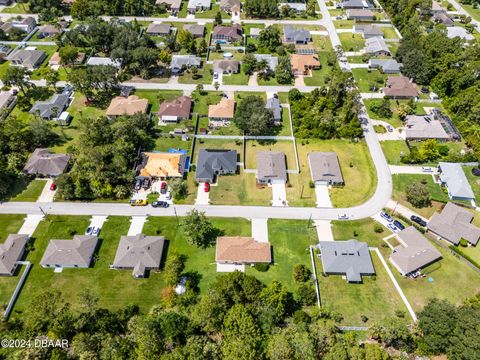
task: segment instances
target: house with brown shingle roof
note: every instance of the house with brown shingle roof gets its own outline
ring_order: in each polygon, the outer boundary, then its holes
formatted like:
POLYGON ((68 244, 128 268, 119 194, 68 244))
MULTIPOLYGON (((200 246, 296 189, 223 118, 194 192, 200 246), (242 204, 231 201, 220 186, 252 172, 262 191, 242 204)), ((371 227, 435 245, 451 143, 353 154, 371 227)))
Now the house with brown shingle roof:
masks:
POLYGON ((284 152, 272 151, 258 151, 256 155, 257 161, 257 170, 256 179, 258 184, 285 184, 287 180, 287 176, 285 156, 284 152))
POLYGON ((242 264, 271 263, 272 258, 271 255, 271 245, 267 242, 259 242, 251 237, 238 237, 218 237, 216 245, 216 257, 215 259, 217 264, 242 264))
POLYGON ((220 0, 220 10, 226 12, 230 14, 232 13, 236 14, 240 13, 241 5, 241 4, 240 0, 220 0))
POLYGON ((331 185, 340 185, 344 184, 344 181, 340 166, 336 152, 310 152, 308 156, 312 180, 316 185, 324 184, 331 185))
POLYGON ((233 119, 235 110, 235 100, 233 99, 222 98, 218 104, 209 106, 208 114, 209 122, 209 126, 215 127, 228 126, 233 119))
POLYGON ((192 105, 192 99, 187 96, 182 96, 169 101, 165 101, 160 104, 160 108, 157 114, 159 121, 159 125, 162 125, 166 123, 175 123, 181 120, 189 119, 192 105))
POLYGON ((0 244, 0 276, 12 276, 17 268, 17 261, 21 260, 22 257, 25 251, 25 247, 29 240, 29 236, 25 234, 10 234, 7 238, 3 244, 0 244))
POLYGON ((160 5, 166 6, 164 7, 172 12, 176 12, 180 11, 182 2, 181 0, 157 0, 156 3, 157 6, 162 6, 160 5))
POLYGON ((241 25, 237 23, 230 26, 216 25, 213 31, 212 38, 213 42, 222 43, 233 43, 239 41, 243 39, 243 31, 241 25))
POLYGON ((390 98, 397 99, 414 98, 418 96, 418 91, 415 83, 407 77, 403 76, 389 76, 387 80, 386 85, 383 90, 385 96, 390 98))
POLYGON ((165 36, 169 35, 169 34, 171 30, 171 26, 170 24, 158 23, 150 23, 148 27, 147 28, 146 32, 148 35, 165 36))
POLYGON ((55 25, 49 24, 47 24, 43 26, 38 30, 38 35, 40 35, 40 34, 44 37, 53 37, 59 35, 63 32, 63 29, 60 27, 56 27, 55 25))
POLYGON ((192 24, 185 24, 183 28, 185 30, 192 34, 195 38, 200 38, 204 36, 205 31, 205 27, 204 25, 192 24))
POLYGON ((142 162, 139 168, 139 174, 143 177, 167 179, 165 178, 183 177, 185 169, 186 158, 186 154, 178 152, 177 153, 163 152, 144 152, 142 155, 142 162))
POLYGON ((107 116, 112 117, 126 115, 144 114, 147 113, 148 105, 148 99, 142 99, 135 95, 131 95, 126 98, 121 96, 119 96, 114 98, 107 109, 106 114, 107 116))
POLYGON ((305 75, 310 74, 311 70, 319 69, 321 65, 319 59, 317 55, 305 54, 307 55, 299 54, 290 54, 290 60, 293 71, 295 75, 305 75))

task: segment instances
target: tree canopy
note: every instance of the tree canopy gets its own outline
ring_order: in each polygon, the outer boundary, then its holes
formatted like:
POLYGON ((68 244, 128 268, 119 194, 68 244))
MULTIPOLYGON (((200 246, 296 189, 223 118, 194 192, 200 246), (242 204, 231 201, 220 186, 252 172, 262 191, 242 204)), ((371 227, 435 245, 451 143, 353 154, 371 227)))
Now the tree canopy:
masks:
POLYGON ((272 110, 265 108, 265 102, 258 96, 251 95, 242 99, 235 113, 233 120, 236 126, 247 134, 252 136, 267 135, 272 133, 273 121, 273 115, 272 110))

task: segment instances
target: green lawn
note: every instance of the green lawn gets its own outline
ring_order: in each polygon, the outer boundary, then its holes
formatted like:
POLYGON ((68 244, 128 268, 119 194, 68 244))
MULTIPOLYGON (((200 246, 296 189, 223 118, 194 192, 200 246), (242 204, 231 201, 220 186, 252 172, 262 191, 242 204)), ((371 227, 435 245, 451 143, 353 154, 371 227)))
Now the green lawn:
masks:
POLYGON ((235 74, 227 75, 223 75, 222 82, 223 80, 223 84, 228 85, 248 85, 249 77, 249 76, 244 73, 240 70, 239 73, 235 74))
MULTIPOLYGON (((211 19, 215 17, 218 11, 219 12, 220 11, 220 7, 218 4, 214 4, 211 9, 206 11, 197 11, 195 14, 195 18, 202 19, 211 19)), ((225 12, 221 11, 222 20, 223 19, 229 19, 232 17, 229 15, 225 12)))
POLYGON ((164 101, 169 101, 174 99, 183 95, 183 92, 179 90, 135 90, 135 93, 138 97, 148 99, 150 106, 149 112, 154 113, 158 111, 160 106, 160 103, 164 101))
POLYGON ((32 180, 23 191, 10 200, 11 201, 18 201, 33 202, 37 201, 45 186, 46 182, 45 180, 32 180))
POLYGON ((16 4, 10 7, 4 7, 4 9, 0 12, 4 13, 19 14, 28 14, 29 12, 29 5, 28 3, 26 4, 16 4))
POLYGON ((334 67, 329 66, 327 62, 327 52, 319 52, 318 56, 321 64, 321 69, 312 71, 312 77, 304 77, 304 81, 306 86, 321 86, 327 84, 326 78, 329 77, 334 67))
POLYGON ((192 112, 207 116, 208 114, 208 109, 209 105, 218 104, 222 97, 222 93, 220 92, 209 92, 205 95, 196 95, 193 100, 194 100, 194 104, 192 112))
MULTIPOLYGON (((208 61, 219 60, 224 60, 224 53, 228 52, 232 54, 234 56, 233 57, 229 59, 234 60, 236 60, 241 61, 245 55, 243 51, 234 50, 230 49, 226 49, 218 52, 214 51, 210 51, 208 61)), ((243 45, 243 42, 240 44, 243 45)), ((230 46, 232 45, 227 45, 230 46)))
POLYGON ((393 189, 392 199, 396 200, 401 204, 413 210, 422 216, 428 218, 432 216, 436 211, 440 209, 442 203, 445 203, 449 201, 448 195, 444 193, 440 185, 435 183, 431 175, 395 174, 392 175, 393 189), (425 181, 433 201, 432 206, 423 208, 416 208, 407 201, 406 196, 406 190, 408 186, 413 183, 417 183, 422 181, 425 181))
POLYGON ((9 234, 13 234, 18 233, 25 219, 25 215, 21 214, 0 214, 0 243, 3 243, 9 234))
POLYGON ((472 5, 462 4, 461 5, 468 13, 472 18, 478 21, 480 21, 480 8, 473 8, 473 6, 472 5))
POLYGON ((409 149, 405 141, 401 140, 395 140, 393 141, 384 141, 380 142, 382 149, 388 163, 391 164, 396 165, 400 164, 400 160, 402 151, 405 155, 409 153, 409 149))
POLYGON ((361 92, 376 92, 383 87, 385 83, 388 76, 384 74, 377 70, 372 70, 364 68, 353 68, 352 72, 356 82, 361 92), (373 89, 376 88, 376 90, 373 89))
POLYGON ((362 34, 354 33, 340 33, 339 36, 342 46, 345 51, 358 51, 364 48, 365 46, 365 41, 361 35, 362 34))
POLYGON ((272 247, 273 263, 266 272, 260 272, 251 267, 247 267, 246 273, 254 276, 267 285, 273 280, 277 280, 285 286, 293 293, 297 287, 292 275, 293 267, 298 264, 302 264, 311 269, 311 263, 309 251, 309 246, 318 242, 316 231, 314 227, 308 225, 308 222, 303 220, 283 220, 269 219, 268 223, 269 241, 272 247))
POLYGON ((393 27, 389 27, 383 26, 384 27, 380 27, 384 35, 384 38, 387 39, 397 39, 399 38, 393 27))
POLYGON ((372 218, 366 218, 361 220, 333 221, 331 223, 333 236, 335 240, 344 240, 355 239, 363 242, 367 242, 369 246, 381 248, 383 243, 382 239, 390 234, 385 227, 383 227, 384 231, 381 233, 377 233, 373 230, 376 223, 372 218))
POLYGON ((476 199, 480 202, 480 177, 477 177, 472 174, 472 168, 474 167, 468 166, 467 166, 463 168, 466 176, 475 195, 476 199))
POLYGON ((178 80, 180 84, 191 84, 189 83, 198 84, 210 84, 212 81, 211 65, 205 65, 202 69, 198 69, 198 75, 200 75, 199 79, 194 79, 193 76, 192 72, 188 70, 184 72, 181 76, 179 76, 178 80))
POLYGON ((355 21, 353 20, 335 20, 333 21, 335 28, 353 28, 354 24, 355 26, 355 21))
POLYGON ((285 140, 273 142, 268 142, 252 140, 246 140, 246 150, 245 161, 247 169, 257 169, 257 161, 256 156, 257 152, 262 151, 280 151, 285 154, 286 162, 287 169, 295 170, 297 168, 294 149, 294 145, 293 141, 285 140))

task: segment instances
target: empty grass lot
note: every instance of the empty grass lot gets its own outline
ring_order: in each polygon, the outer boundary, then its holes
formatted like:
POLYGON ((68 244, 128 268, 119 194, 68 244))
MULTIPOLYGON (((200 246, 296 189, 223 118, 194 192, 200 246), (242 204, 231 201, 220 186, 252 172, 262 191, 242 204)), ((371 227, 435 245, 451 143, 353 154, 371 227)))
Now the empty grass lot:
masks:
POLYGON ((383 87, 385 83, 387 78, 387 74, 383 74, 377 70, 373 70, 362 68, 355 68, 351 70, 358 86, 360 91, 362 92, 378 92, 379 89, 383 87), (377 89, 374 91, 373 88, 377 89))
POLYGON ((345 51, 359 51, 365 47, 365 41, 361 35, 362 34, 354 33, 340 33, 339 36, 342 46, 345 51))
POLYGON ((442 203, 445 203, 449 201, 448 195, 444 193, 439 184, 435 184, 431 175, 423 175, 401 174, 392 174, 393 190, 392 198, 401 204, 413 210, 422 216, 428 218, 432 216, 437 210, 440 210, 442 203), (432 206, 423 208, 416 208, 407 201, 406 196, 406 190, 409 185, 413 183, 418 183, 425 180, 433 202, 432 206))
POLYGON ((23 191, 10 200, 11 201, 20 201, 33 202, 37 201, 39 197, 42 192, 46 182, 45 180, 32 180, 23 191))
POLYGON ((396 165, 400 164, 401 156, 402 152, 405 155, 409 153, 409 149, 405 141, 401 140, 394 140, 392 141, 384 141, 380 142, 382 149, 388 163, 391 164, 396 165))
POLYGON ((211 68, 212 70, 211 65, 207 64, 202 68, 198 69, 198 74, 196 75, 200 75, 200 77, 196 79, 193 78, 193 73, 189 70, 185 71, 182 75, 178 77, 178 82, 181 84, 211 84, 213 77, 212 78, 211 68))
POLYGON ((315 228, 309 225, 308 221, 302 220, 285 220, 269 219, 268 223, 269 241, 272 247, 273 263, 266 272, 260 272, 247 266, 246 273, 254 276, 267 285, 273 280, 277 280, 285 286, 293 293, 297 287, 294 281, 292 272, 295 265, 300 264, 307 266, 307 268, 312 269, 309 251, 309 246, 318 242, 317 236, 315 228))

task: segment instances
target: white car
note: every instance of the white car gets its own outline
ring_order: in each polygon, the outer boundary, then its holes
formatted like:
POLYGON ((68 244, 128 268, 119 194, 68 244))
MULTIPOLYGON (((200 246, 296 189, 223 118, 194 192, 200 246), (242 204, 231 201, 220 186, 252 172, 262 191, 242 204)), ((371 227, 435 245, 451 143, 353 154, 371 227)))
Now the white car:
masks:
POLYGON ((433 171, 432 167, 422 167, 422 171, 425 172, 433 172, 433 171))
POLYGON ((341 220, 345 220, 349 219, 349 216, 345 213, 341 214, 338 214, 338 219, 341 220))
POLYGON ((388 225, 387 223, 387 226, 389 229, 395 233, 398 233, 399 231, 399 229, 395 226, 393 224, 389 223, 388 225))

